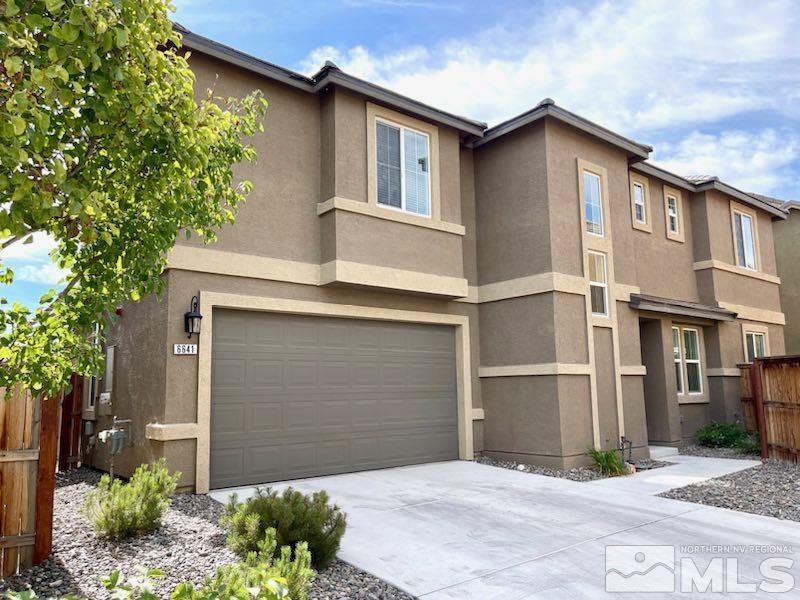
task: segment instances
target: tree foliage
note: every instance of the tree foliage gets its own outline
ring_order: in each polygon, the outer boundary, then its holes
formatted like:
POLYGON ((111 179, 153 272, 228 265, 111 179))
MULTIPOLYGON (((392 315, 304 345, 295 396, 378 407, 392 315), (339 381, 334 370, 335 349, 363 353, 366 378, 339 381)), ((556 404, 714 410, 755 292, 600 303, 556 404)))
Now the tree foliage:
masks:
POLYGON ((0 0, 0 283, 10 284, 15 274, 2 260, 2 251, 14 244, 25 243, 35 231, 51 235, 58 245, 51 255, 56 264, 70 273, 61 292, 49 291, 35 310, 0 300, 0 387, 20 383, 36 391, 53 392, 66 384, 70 372, 89 373, 97 370, 102 360, 93 333, 95 324, 112 318, 115 305, 160 290, 166 256, 181 229, 201 235, 207 243, 215 240, 215 229, 233 220, 251 185, 234 179, 233 165, 256 158, 254 149, 244 141, 261 130, 266 102, 257 91, 243 99, 214 97, 213 90, 195 100, 194 77, 167 14, 172 8, 167 0, 0 0))

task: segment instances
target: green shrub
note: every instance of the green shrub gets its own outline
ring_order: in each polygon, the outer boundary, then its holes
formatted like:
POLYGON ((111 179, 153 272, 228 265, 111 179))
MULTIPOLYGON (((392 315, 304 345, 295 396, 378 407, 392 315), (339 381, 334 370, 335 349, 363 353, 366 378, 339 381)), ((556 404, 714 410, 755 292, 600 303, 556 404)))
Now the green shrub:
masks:
POLYGON ((170 474, 166 468, 164 459, 160 459, 150 466, 144 464, 138 467, 127 484, 116 478, 112 483, 108 475, 104 475, 96 487, 87 494, 84 511, 94 529, 99 535, 115 540, 119 540, 151 533, 159 527, 163 513, 171 503, 170 497, 175 491, 181 473, 170 474))
POLYGON ((744 453, 751 454, 760 454, 761 450, 760 436, 756 433, 750 434, 746 433, 738 443, 736 447, 744 453))
MULTIPOLYGON (((287 547, 280 548, 277 559, 273 559, 277 543, 274 529, 269 529, 259 544, 259 551, 250 553, 243 562, 218 568, 214 577, 207 577, 203 585, 196 589, 193 584, 186 582, 177 585, 169 597, 174 600, 307 600, 309 586, 315 575, 314 571, 310 568, 311 556, 304 542, 297 544, 293 559, 291 549, 287 547)), ((113 572, 102 582, 113 598, 135 600, 155 600, 159 598, 153 591, 152 580, 161 578, 165 575, 161 570, 140 568, 137 574, 127 578, 118 571, 113 572)), ((38 597, 32 590, 20 592, 8 592, 1 597, 10 600, 32 600, 38 597)), ((74 596, 64 596, 60 600, 81 600, 74 596)))
POLYGON ((623 461, 618 450, 613 449, 605 451, 593 448, 589 448, 588 454, 592 460, 596 469, 606 476, 615 476, 626 475, 630 473, 629 467, 623 461))
POLYGON ((737 424, 731 423, 725 423, 713 422, 698 430, 695 435, 698 442, 701 446, 713 448, 735 448, 739 446, 748 435, 737 424))
POLYGON ((327 492, 321 491, 308 496, 288 487, 281 495, 270 489, 257 489, 255 496, 240 503, 234 494, 226 506, 221 522, 229 531, 227 542, 232 550, 242 556, 259 550, 258 546, 268 528, 275 528, 277 537, 277 545, 294 547, 303 541, 307 542, 315 568, 323 569, 330 565, 335 558, 346 527, 346 518, 337 505, 330 506, 327 492))

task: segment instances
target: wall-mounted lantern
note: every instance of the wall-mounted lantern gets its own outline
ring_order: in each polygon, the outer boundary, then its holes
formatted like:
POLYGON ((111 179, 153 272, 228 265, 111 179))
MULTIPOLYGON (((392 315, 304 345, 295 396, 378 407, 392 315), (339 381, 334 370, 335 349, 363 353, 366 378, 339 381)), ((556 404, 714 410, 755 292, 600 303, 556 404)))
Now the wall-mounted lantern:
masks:
POLYGON ((189 340, 193 334, 199 335, 201 330, 201 322, 202 316, 199 311, 199 301, 197 296, 193 296, 190 306, 190 311, 185 313, 184 317, 185 327, 185 331, 188 335, 189 340))

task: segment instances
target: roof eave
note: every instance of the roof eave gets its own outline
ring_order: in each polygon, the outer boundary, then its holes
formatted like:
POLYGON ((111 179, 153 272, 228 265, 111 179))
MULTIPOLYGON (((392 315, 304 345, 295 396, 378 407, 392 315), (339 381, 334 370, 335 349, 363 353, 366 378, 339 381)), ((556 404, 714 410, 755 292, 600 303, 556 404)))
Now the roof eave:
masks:
POLYGON ((667 299, 658 299, 632 294, 629 304, 632 308, 641 311, 653 312, 714 321, 735 321, 737 313, 727 310, 714 307, 690 306, 686 306, 679 303, 672 303, 667 299))
POLYGON ((479 137, 483 135, 487 124, 448 113, 366 81, 347 74, 337 69, 329 69, 320 70, 321 77, 314 84, 314 91, 320 91, 329 85, 334 85, 360 93, 370 98, 414 115, 442 124, 447 125, 463 133, 479 137))
POLYGON ((259 75, 282 82, 296 88, 309 92, 313 92, 313 80, 303 75, 277 66, 210 39, 181 28, 182 46, 190 50, 194 50, 234 65, 259 75))
POLYGON ((626 151, 630 155, 639 160, 647 159, 653 147, 633 141, 579 116, 556 105, 551 101, 545 100, 533 109, 487 130, 483 138, 474 142, 473 147, 478 147, 522 127, 546 117, 552 117, 626 151))
POLYGON ((781 208, 775 207, 766 202, 718 180, 712 180, 696 186, 696 191, 699 192, 707 191, 712 189, 726 194, 754 207, 765 211, 779 218, 784 219, 788 218, 788 213, 781 208))

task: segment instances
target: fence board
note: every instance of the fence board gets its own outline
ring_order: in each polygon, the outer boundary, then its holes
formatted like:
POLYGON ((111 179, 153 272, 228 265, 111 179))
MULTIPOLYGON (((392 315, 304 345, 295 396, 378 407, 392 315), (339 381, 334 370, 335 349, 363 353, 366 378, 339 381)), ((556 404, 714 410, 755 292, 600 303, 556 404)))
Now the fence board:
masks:
MULTIPOLYGON (((753 365, 740 365, 742 372, 742 411, 744 416, 750 411, 755 412, 755 418, 763 418, 762 455, 798 463, 800 456, 800 356, 757 359, 753 365)), ((748 427, 746 415, 744 427, 748 427)))
POLYGON ((6 398, 4 389, 0 387, 0 577, 5 577, 35 564, 35 546, 41 536, 49 552, 52 530, 52 497, 54 489, 55 459, 58 431, 57 415, 60 397, 45 401, 45 412, 40 412, 40 399, 19 388, 14 389, 6 398), (52 420, 52 424, 42 436, 40 431, 46 423, 41 416, 46 416, 52 420), (46 517, 49 512, 50 522, 38 527, 37 522, 46 517), (38 476, 41 470, 50 472, 50 478, 38 476), (45 499, 49 489, 50 499, 49 507, 45 499), (52 454, 52 460, 43 460, 43 451, 45 459, 49 459, 48 451, 52 454), (55 419, 49 414, 55 409, 55 419), (45 442, 40 449, 40 442, 45 442))

